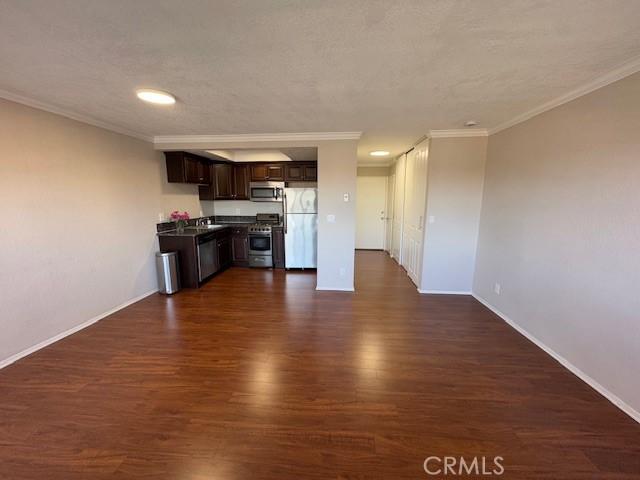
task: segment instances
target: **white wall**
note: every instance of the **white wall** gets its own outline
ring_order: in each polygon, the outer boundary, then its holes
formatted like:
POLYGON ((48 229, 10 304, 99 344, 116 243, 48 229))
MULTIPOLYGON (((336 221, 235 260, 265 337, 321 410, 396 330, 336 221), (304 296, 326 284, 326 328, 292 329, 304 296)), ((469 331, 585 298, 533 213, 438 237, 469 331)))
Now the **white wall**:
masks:
POLYGON ((205 215, 223 215, 254 216, 258 213, 277 213, 282 215, 283 211, 283 207, 282 203, 276 202, 254 202, 246 200, 219 200, 217 201, 202 201, 202 208, 205 215))
POLYGON ((319 217, 318 240, 318 269, 317 288, 331 290, 352 290, 354 286, 354 264, 356 209, 355 205, 357 165, 357 141, 322 141, 318 147, 318 186, 319 190, 318 203, 319 217), (329 215, 335 215, 335 222, 331 223, 328 219, 329 215), (349 202, 344 202, 343 194, 349 194, 349 202))
POLYGON ((474 292, 534 337, 636 410, 640 411, 640 183, 640 74, 635 74, 490 137, 474 286, 474 292), (500 296, 493 291, 496 281, 501 284, 500 296))
POLYGON ((471 292, 473 281, 477 240, 480 217, 487 142, 487 137, 457 137, 455 138, 433 138, 430 142, 428 169, 427 203, 424 247, 420 288, 422 291, 437 292, 471 292))
POLYGON ((0 226, 0 290, 2 297, 0 319, 0 366, 16 354, 133 299, 156 289, 154 254, 157 244, 154 228, 159 216, 179 208, 197 216, 200 210, 196 186, 167 184, 163 155, 148 143, 4 100, 0 100, 0 144, 3 148, 0 163, 0 200, 2 207, 0 226))

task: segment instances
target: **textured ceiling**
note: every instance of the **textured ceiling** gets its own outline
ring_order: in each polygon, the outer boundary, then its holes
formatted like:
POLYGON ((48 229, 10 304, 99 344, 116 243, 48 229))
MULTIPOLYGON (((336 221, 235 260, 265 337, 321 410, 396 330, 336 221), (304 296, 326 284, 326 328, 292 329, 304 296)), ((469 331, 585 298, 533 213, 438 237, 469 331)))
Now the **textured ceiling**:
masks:
POLYGON ((398 154, 429 130, 461 128, 465 120, 474 119, 487 129, 567 92, 640 54, 640 1, 626 0, 483 1, 371 0, 315 1, 256 0, 205 1, 115 0, 0 0, 0 88, 150 136, 154 135, 364 131, 358 151, 364 160, 370 150, 385 149, 398 154), (173 107, 157 107, 138 102, 133 93, 138 86, 165 89, 175 94, 179 102, 173 107))

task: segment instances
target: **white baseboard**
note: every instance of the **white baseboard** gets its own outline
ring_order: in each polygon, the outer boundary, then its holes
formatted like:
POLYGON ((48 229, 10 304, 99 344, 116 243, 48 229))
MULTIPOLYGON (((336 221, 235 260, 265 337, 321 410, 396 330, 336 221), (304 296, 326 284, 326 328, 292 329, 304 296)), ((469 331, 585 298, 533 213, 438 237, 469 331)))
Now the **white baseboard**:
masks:
POLYGON ((518 324, 477 294, 472 293, 473 297, 498 316, 509 325, 522 335, 544 351, 581 380, 591 387, 630 417, 640 424, 640 413, 596 381, 549 347, 518 324))
POLYGON ((159 290, 155 289, 132 299, 112 309, 71 328, 22 351, 0 361, 0 369, 5 367, 15 362, 20 359, 29 355, 39 350, 60 340, 81 330, 120 310, 149 296, 157 292, 159 290))
POLYGON ((434 290, 423 290, 418 288, 417 291, 421 294, 437 294, 458 295, 472 295, 472 292, 468 291, 456 291, 434 290))
POLYGON ((324 287, 316 286, 316 290, 319 291, 336 291, 353 292, 355 291, 354 287, 347 288, 339 287, 324 287))

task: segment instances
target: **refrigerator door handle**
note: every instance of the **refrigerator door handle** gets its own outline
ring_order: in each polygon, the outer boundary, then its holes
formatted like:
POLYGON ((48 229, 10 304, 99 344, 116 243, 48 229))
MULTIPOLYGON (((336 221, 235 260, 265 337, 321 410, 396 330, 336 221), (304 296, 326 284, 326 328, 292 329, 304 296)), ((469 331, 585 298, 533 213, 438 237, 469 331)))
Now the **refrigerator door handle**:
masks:
POLYGON ((283 207, 284 227, 284 232, 286 235, 287 231, 287 197, 286 193, 283 193, 283 207))

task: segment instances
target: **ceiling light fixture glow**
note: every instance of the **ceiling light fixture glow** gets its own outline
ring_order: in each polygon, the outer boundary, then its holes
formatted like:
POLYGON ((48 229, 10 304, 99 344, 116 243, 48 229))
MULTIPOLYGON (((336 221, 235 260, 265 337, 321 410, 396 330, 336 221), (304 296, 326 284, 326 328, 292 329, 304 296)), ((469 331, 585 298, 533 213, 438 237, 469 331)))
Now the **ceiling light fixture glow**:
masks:
POLYGON ((376 150, 378 151, 374 151, 370 152, 370 156, 379 157, 381 157, 388 156, 390 152, 388 151, 380 150, 376 150))
POLYGON ((146 102, 163 105, 170 105, 175 104, 176 101, 174 96, 167 92, 157 90, 147 89, 140 89, 136 91, 137 97, 142 100, 146 102))

